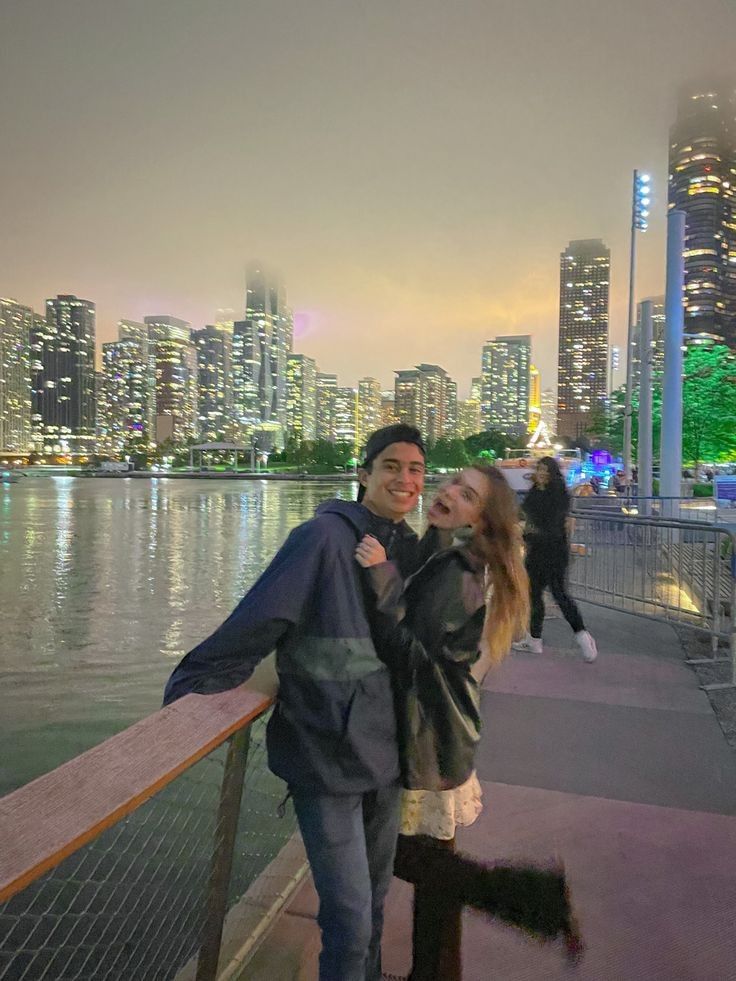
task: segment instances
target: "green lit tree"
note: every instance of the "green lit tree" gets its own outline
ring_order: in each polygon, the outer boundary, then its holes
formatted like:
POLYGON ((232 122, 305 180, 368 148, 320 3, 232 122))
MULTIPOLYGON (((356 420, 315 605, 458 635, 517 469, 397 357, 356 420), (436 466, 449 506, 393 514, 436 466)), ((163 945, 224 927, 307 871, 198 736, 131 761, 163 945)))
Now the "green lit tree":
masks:
POLYGON ((506 448, 524 448, 529 438, 525 436, 517 437, 507 435, 494 430, 490 430, 480 433, 471 435, 464 440, 465 447, 470 458, 494 459, 503 457, 506 448))
POLYGON ((703 460, 723 461, 732 458, 736 452, 736 356, 724 345, 703 346, 691 345, 686 352, 683 383, 683 459, 692 464, 695 470, 703 460))
MULTIPOLYGON (((683 383, 683 434, 682 451, 683 461, 696 469, 703 460, 726 461, 736 457, 736 356, 724 345, 692 346, 687 349, 684 360, 683 383)), ((623 386, 612 395, 607 431, 607 442, 614 452, 623 452, 623 441, 625 390, 623 386)), ((653 449, 655 458, 659 457, 662 401, 661 378, 656 377, 653 386, 653 449)), ((634 391, 632 399, 632 445, 635 456, 638 442, 638 392, 634 391)))
POLYGON ((442 438, 429 448, 427 456, 427 464, 431 467, 450 469, 459 469, 467 465, 470 459, 464 440, 457 438, 442 438))

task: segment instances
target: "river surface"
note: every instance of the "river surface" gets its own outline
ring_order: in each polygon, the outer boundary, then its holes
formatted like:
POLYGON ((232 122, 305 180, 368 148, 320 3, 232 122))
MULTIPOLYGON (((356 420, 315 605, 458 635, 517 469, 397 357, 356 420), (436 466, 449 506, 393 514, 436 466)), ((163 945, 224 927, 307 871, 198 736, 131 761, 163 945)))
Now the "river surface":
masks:
POLYGON ((165 679, 179 659, 223 620, 269 561, 292 527, 312 516, 317 503, 330 497, 355 498, 356 484, 267 481, 100 479, 64 477, 28 477, 14 484, 0 486, 0 736, 0 795, 51 769, 159 708, 165 679))

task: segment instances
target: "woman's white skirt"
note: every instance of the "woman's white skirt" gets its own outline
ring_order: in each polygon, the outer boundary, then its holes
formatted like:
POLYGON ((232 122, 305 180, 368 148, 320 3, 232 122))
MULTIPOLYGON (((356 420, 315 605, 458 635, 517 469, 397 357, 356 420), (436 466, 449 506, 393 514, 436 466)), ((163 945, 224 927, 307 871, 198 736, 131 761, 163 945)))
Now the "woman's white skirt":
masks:
POLYGON ((400 834, 405 835, 428 835, 436 839, 447 840, 454 838, 457 827, 472 825, 482 811, 482 791, 475 770, 467 781, 458 787, 445 791, 413 790, 404 789, 402 798, 400 834))

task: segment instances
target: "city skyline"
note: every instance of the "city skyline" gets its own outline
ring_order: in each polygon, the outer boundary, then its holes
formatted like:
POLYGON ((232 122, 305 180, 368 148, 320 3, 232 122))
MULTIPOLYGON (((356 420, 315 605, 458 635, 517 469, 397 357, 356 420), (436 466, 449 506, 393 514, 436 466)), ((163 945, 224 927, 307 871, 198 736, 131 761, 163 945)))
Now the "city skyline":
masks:
POLYGON ((276 262, 290 287, 298 348, 351 385, 370 375, 389 388, 395 366, 437 361, 459 382, 461 398, 477 369, 475 352, 493 336, 530 333, 545 386, 554 377, 557 293, 555 257, 570 238, 601 237, 612 250, 611 340, 620 346, 625 332, 628 196, 632 167, 648 170, 653 178, 652 226, 640 243, 637 297, 662 294, 668 143, 680 86, 690 78, 731 70, 735 13, 719 1, 608 5, 590 0, 531 2, 516 10, 471 1, 460 15, 437 1, 360 8, 317 0, 307 8, 222 3, 216 15, 160 0, 156 17, 124 4, 110 12, 86 3, 66 10, 45 0, 2 12, 7 51, 0 77, 13 96, 0 109, 7 151, 0 163, 2 186, 12 189, 2 207, 7 234, 0 243, 1 293, 38 310, 46 296, 68 292, 95 300, 99 341, 115 341, 117 321, 165 310, 204 329, 224 307, 242 314, 245 261, 252 255, 276 262), (29 63, 44 64, 45 71, 18 87, 29 63))

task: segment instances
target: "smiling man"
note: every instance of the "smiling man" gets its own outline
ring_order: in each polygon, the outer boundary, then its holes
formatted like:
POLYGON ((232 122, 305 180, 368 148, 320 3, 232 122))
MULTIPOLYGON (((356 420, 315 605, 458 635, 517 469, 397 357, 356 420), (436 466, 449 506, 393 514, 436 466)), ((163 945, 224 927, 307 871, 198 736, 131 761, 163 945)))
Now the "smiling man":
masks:
POLYGON ((320 960, 320 981, 381 981, 380 946, 384 900, 391 878, 398 832, 400 792, 397 735, 390 677, 372 642, 361 569, 353 556, 358 542, 367 534, 375 536, 406 575, 417 561, 417 537, 403 519, 416 505, 424 485, 424 446, 418 429, 399 424, 380 429, 369 437, 360 473, 359 502, 331 501, 321 504, 314 518, 297 527, 224 624, 188 654, 175 669, 166 686, 165 705, 190 692, 210 693, 231 688, 248 679, 259 662, 275 649, 280 690, 267 732, 269 767, 289 785, 320 901, 319 921, 323 944, 320 960))

